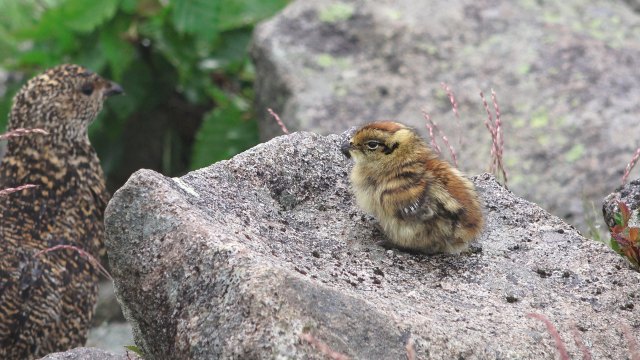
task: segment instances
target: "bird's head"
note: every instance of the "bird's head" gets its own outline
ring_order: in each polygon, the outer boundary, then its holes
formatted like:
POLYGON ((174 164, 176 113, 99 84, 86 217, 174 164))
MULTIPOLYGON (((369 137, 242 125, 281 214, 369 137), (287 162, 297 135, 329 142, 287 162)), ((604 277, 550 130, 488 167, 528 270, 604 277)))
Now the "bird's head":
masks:
POLYGON ((117 84, 107 80, 92 72, 78 65, 65 64, 50 69, 28 81, 19 91, 14 98, 13 106, 10 114, 9 129, 22 128, 40 128, 60 137, 71 140, 76 139, 87 139, 87 130, 90 123, 94 120, 101 110, 105 99, 113 95, 122 94, 124 90, 117 84))
POLYGON ((416 154, 416 151, 426 148, 422 140, 414 130, 400 123, 389 121, 380 121, 371 123, 359 128, 349 140, 344 142, 341 147, 343 154, 349 158, 353 158, 356 164, 366 163, 379 166, 396 163, 397 159, 416 154))

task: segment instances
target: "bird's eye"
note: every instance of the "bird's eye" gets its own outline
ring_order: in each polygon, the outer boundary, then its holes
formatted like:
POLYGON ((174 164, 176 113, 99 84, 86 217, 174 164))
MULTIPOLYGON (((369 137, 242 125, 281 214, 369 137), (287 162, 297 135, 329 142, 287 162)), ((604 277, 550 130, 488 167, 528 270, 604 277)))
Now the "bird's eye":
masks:
POLYGON ((91 83, 86 83, 81 86, 80 91, 85 95, 89 96, 93 93, 94 89, 94 85, 91 83))
POLYGON ((375 141, 370 141, 365 144, 369 150, 374 150, 378 148, 380 144, 379 142, 375 141))

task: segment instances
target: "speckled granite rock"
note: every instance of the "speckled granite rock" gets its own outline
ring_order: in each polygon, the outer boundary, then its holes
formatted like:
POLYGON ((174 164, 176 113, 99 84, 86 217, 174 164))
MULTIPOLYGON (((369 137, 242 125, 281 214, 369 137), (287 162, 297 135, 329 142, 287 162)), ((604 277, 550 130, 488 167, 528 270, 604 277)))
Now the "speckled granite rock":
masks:
POLYGON ((572 355, 581 354, 572 340, 572 324, 576 324, 594 359, 621 359, 628 355, 627 343, 620 334, 620 325, 640 326, 640 312, 633 310, 640 288, 640 274, 629 269, 625 261, 601 244, 585 239, 560 219, 503 189, 489 174, 473 178, 485 204, 487 225, 476 247, 482 250, 460 256, 421 256, 382 248, 375 244, 384 238, 373 219, 358 210, 348 189, 349 162, 338 151, 340 137, 297 133, 276 138, 237 156, 178 178, 168 178, 147 169, 136 172, 114 196, 106 212, 107 243, 117 295, 134 330, 135 341, 150 357, 271 359, 276 358, 325 359, 323 354, 300 337, 305 333, 354 359, 406 359, 405 344, 412 338, 419 359, 486 359, 491 358, 556 359, 555 344, 541 322, 527 317, 529 313, 543 314, 556 324, 572 355))
POLYGON ((640 227, 640 222, 638 218, 638 214, 640 211, 640 179, 636 179, 623 186, 607 196, 604 200, 602 209, 605 222, 609 227, 615 226, 614 215, 615 213, 619 212, 618 206, 618 202, 622 201, 631 210, 632 214, 630 221, 630 226, 640 227))
POLYGON ((63 352, 53 353, 46 356, 40 360, 128 360, 139 359, 132 353, 127 359, 127 355, 119 355, 99 349, 93 348, 77 348, 63 352))
POLYGON ((486 117, 478 93, 496 89, 503 116, 505 140, 505 162, 510 175, 510 189, 585 230, 586 218, 600 217, 591 211, 591 202, 597 206, 603 197, 618 186, 624 168, 636 147, 640 125, 637 119, 640 109, 640 16, 630 9, 638 1, 582 0, 553 1, 435 0, 418 2, 410 0, 380 0, 308 1, 300 0, 294 2, 280 14, 256 28, 252 50, 257 75, 256 104, 262 137, 267 139, 281 133, 279 127, 264 111, 268 107, 275 109, 290 129, 339 134, 348 126, 379 119, 395 119, 411 124, 427 135, 420 109, 426 108, 457 146, 459 136, 463 137, 463 147, 457 147, 462 168, 479 174, 489 166, 490 137, 482 122, 486 117), (456 93, 462 122, 460 133, 447 98, 439 83, 445 81, 456 93))

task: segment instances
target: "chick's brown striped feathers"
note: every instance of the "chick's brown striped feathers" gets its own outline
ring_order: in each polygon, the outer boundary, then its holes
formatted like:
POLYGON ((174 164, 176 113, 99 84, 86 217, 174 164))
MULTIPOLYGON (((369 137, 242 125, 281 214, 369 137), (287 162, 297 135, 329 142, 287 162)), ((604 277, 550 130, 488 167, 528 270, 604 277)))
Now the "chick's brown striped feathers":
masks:
POLYGON ((342 150, 345 155, 354 159, 355 164, 350 177, 357 203, 364 210, 377 218, 389 240, 391 245, 404 249, 427 253, 457 253, 466 249, 468 245, 481 231, 483 224, 481 207, 473 184, 447 162, 438 158, 415 131, 397 122, 384 121, 371 123, 357 130, 350 140, 342 145, 342 150))
POLYGON ((109 197, 98 158, 88 139, 87 128, 100 111, 106 97, 123 92, 119 86, 78 65, 63 65, 51 69, 27 82, 15 96, 9 120, 9 130, 20 128, 38 128, 46 130, 49 135, 33 134, 9 139, 7 151, 0 165, 0 188, 16 187, 25 184, 33 184, 38 186, 0 198, 0 359, 29 359, 83 345, 93 314, 97 292, 97 270, 76 251, 62 249, 35 256, 41 251, 59 245, 71 245, 83 250, 98 258, 105 253, 103 242, 103 214, 109 197))

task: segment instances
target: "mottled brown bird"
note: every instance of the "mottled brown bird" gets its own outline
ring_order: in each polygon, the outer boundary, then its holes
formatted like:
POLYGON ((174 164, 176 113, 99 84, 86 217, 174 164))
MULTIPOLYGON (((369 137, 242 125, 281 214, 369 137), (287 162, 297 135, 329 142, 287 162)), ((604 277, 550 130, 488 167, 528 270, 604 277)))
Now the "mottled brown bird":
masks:
POLYGON ((0 189, 33 183, 39 187, 16 192, 0 199, 0 359, 29 359, 83 345, 93 315, 97 293, 98 269, 76 251, 63 249, 35 256, 39 251, 59 245, 73 245, 98 258, 106 254, 103 242, 103 213, 109 198, 99 160, 88 139, 87 128, 101 110, 105 98, 123 92, 121 87, 77 65, 62 65, 49 70, 27 82, 16 95, 10 114, 8 130, 23 128, 39 128, 47 131, 49 135, 35 134, 12 138, 8 141, 6 153, 0 164, 0 189))
POLYGON ((354 193, 358 204, 363 210, 375 216, 380 223, 392 246, 408 250, 426 253, 458 253, 467 249, 469 244, 481 231, 483 224, 481 207, 473 184, 446 161, 440 159, 415 131, 397 122, 384 121, 371 123, 357 130, 350 140, 343 144, 341 150, 346 156, 354 158, 355 164, 350 177, 354 193))

